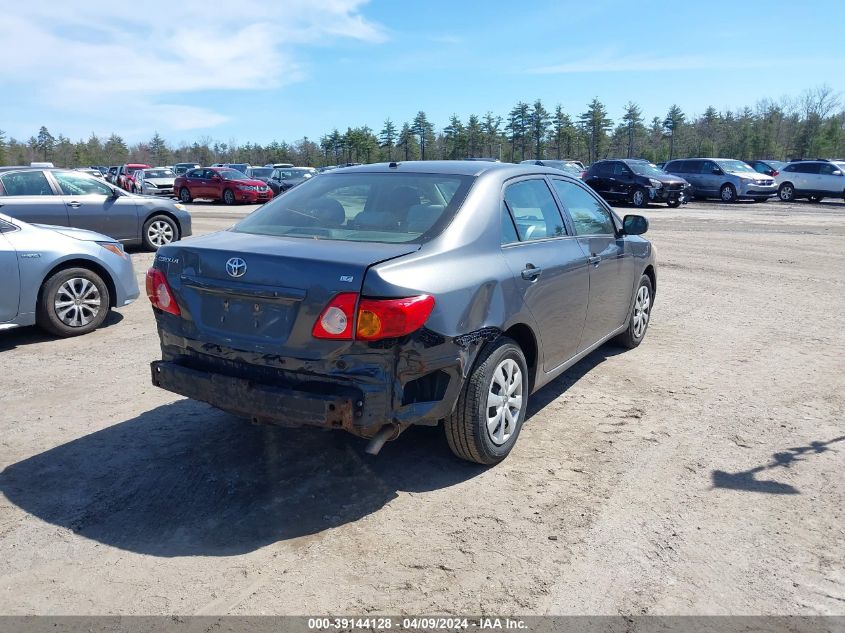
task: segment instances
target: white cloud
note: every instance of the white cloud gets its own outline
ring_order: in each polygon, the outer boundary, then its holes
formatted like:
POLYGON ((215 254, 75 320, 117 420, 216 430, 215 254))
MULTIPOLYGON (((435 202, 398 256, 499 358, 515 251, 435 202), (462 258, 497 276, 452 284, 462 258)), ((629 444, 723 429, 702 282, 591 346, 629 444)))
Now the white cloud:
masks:
POLYGON ((113 129, 136 127, 146 129, 195 129, 221 124, 227 118, 209 108, 183 105, 184 96, 200 91, 273 89, 301 80, 305 74, 297 52, 304 46, 325 46, 341 38, 376 43, 386 40, 385 31, 359 14, 364 0, 286 0, 280 3, 249 0, 225 5, 201 0, 150 1, 139 4, 106 4, 75 0, 64 0, 60 3, 16 3, 7 7, 0 25, 0 54, 6 61, 0 67, 0 84, 15 90, 19 101, 29 101, 55 113, 91 113, 91 127, 99 120, 106 120, 113 129))

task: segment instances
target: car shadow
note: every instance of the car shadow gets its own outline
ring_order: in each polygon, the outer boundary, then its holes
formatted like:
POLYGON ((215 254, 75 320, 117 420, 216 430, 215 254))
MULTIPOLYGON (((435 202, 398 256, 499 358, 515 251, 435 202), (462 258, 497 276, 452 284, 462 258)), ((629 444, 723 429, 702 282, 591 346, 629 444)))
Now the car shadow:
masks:
POLYGON ((9 501, 40 519, 96 541, 122 549, 162 557, 194 555, 225 556, 250 552, 277 541, 310 535, 351 522, 379 510, 401 491, 422 492, 451 486, 481 474, 486 468, 454 459, 439 428, 412 428, 374 457, 364 454, 365 441, 342 432, 328 432, 313 428, 290 429, 253 425, 198 402, 181 399, 8 466, 0 475, 0 489, 9 501))
MULTIPOLYGON (((0 332, 0 352, 10 350, 27 345, 52 341, 62 340, 61 338, 45 332, 36 326, 24 326, 26 327, 15 328, 0 332)), ((111 310, 106 317, 98 329, 107 328, 118 324, 124 319, 123 315, 115 310, 111 310)))
POLYGON ((757 474, 777 468, 789 468, 797 462, 805 461, 806 456, 823 453, 832 450, 829 445, 838 442, 845 441, 845 436, 840 436, 824 442, 820 441, 814 441, 805 446, 793 447, 777 453, 773 454, 770 462, 747 470, 733 473, 717 470, 711 472, 713 488, 720 488, 772 494, 800 494, 799 490, 793 486, 773 480, 763 480, 757 479, 757 474))

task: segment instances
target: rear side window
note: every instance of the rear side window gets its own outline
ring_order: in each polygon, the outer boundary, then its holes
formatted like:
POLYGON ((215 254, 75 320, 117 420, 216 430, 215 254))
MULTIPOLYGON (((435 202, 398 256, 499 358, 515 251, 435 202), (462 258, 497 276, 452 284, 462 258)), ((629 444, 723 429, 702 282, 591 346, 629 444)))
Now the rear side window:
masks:
POLYGON ((112 191, 108 186, 92 177, 66 172, 54 172, 53 174, 58 182, 63 194, 68 195, 111 195, 112 191))
POLYGON ((470 176, 447 174, 400 173, 360 173, 328 174, 308 180, 269 202, 235 226, 234 231, 270 235, 366 242, 418 242, 435 236, 443 229, 460 206, 474 178, 470 176))
POLYGON ((668 172, 677 173, 688 173, 689 170, 687 169, 688 161, 673 161, 664 165, 664 170, 668 172))
POLYGON ((543 239, 551 237, 566 235, 562 217, 552 194, 544 180, 538 179, 531 179, 517 182, 508 186, 505 190, 504 199, 513 219, 519 239, 523 241, 543 239))
POLYGON ((0 181, 7 196, 49 196, 54 194, 46 177, 42 171, 28 171, 24 172, 17 172, 7 173, 0 176, 0 181))
POLYGON ((818 174, 820 165, 817 163, 798 163, 795 170, 799 173, 812 174, 818 174))
POLYGON ((610 163, 606 162, 602 162, 595 165, 590 169, 590 174, 588 175, 601 177, 604 176, 609 176, 612 171, 612 167, 610 163))
POLYGON ((615 235, 615 226, 610 214, 596 197, 575 183, 554 179, 553 185, 564 206, 570 215, 577 235, 615 235))

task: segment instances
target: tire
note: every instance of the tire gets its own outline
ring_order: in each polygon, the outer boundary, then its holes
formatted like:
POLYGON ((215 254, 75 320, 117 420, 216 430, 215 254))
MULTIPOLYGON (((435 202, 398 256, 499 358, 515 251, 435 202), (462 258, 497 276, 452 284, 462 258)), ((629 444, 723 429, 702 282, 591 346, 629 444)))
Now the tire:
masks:
POLYGON ((501 337, 482 351, 471 374, 466 380, 454 412, 444 423, 444 431, 450 448, 455 455, 465 460, 486 465, 492 465, 501 462, 509 453, 515 444, 525 417, 528 399, 528 379, 527 364, 521 348, 509 337, 501 337), (490 399, 506 388, 511 390, 511 400, 505 405, 486 407, 490 399), (495 409, 492 419, 488 424, 489 412, 495 409), (515 398, 519 398, 518 407, 514 404, 515 398), (514 408, 517 414, 513 418, 514 408))
POLYGON ((794 186, 790 183, 784 183, 779 186, 778 192, 778 196, 781 201, 790 202, 795 200, 795 193, 794 186))
POLYGON ((634 295, 632 308, 628 326, 624 332, 617 337, 617 342, 628 349, 633 349, 641 343, 647 332, 654 297, 653 288, 650 278, 646 275, 642 275, 634 295))
POLYGON ((733 185, 729 183, 723 185, 720 189, 720 197, 723 202, 728 203, 732 203, 736 202, 737 196, 736 191, 733 185))
POLYGON ((179 192, 179 197, 180 201, 187 204, 193 201, 192 195, 187 187, 182 187, 179 192))
POLYGON ((99 275, 87 268, 69 268, 56 273, 45 281, 39 293, 36 311, 37 324, 45 331, 60 337, 70 337, 89 333, 101 325, 110 310, 110 297, 107 285, 99 275))
POLYGON ((815 195, 813 195, 808 197, 808 201, 814 203, 818 203, 822 201, 823 197, 824 196, 815 195))
POLYGON ((142 237, 145 248, 152 251, 156 251, 161 247, 179 239, 179 230, 175 221, 167 215, 154 215, 144 223, 142 237))
POLYGON ((675 208, 680 207, 681 203, 680 199, 676 199, 674 200, 670 200, 667 202, 667 206, 671 208, 675 208))
POLYGON ((131 189, 131 193, 136 194, 138 193, 137 188, 133 185, 131 189))
POLYGON ((235 204, 235 195, 230 189, 226 189, 223 193, 222 199, 225 205, 231 205, 235 204))
POLYGON ((632 192, 630 200, 631 204, 636 208, 644 208, 648 206, 648 194, 646 190, 640 187, 638 187, 632 192))

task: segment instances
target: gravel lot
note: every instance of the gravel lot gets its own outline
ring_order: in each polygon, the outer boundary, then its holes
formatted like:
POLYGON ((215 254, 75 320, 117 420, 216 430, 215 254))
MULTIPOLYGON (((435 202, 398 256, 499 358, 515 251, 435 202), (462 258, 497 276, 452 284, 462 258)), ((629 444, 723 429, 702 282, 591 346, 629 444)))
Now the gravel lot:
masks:
MULTIPOLYGON (((651 329, 643 345, 630 352, 606 345, 535 395, 519 443, 505 463, 488 470, 453 459, 438 429, 411 429, 374 459, 363 453, 364 441, 336 432, 255 427, 206 406, 150 387, 148 363, 160 356, 153 318, 145 297, 114 315, 100 331, 77 339, 53 340, 30 328, 0 333, 3 395, 0 414, 0 614, 367 614, 372 613, 845 614, 845 359, 845 203, 693 203, 680 209, 650 208, 651 238, 658 251, 658 291, 651 329)), ((193 203, 196 234, 224 228, 248 210, 193 203)), ((149 253, 132 254, 139 279, 153 259, 149 253)))

